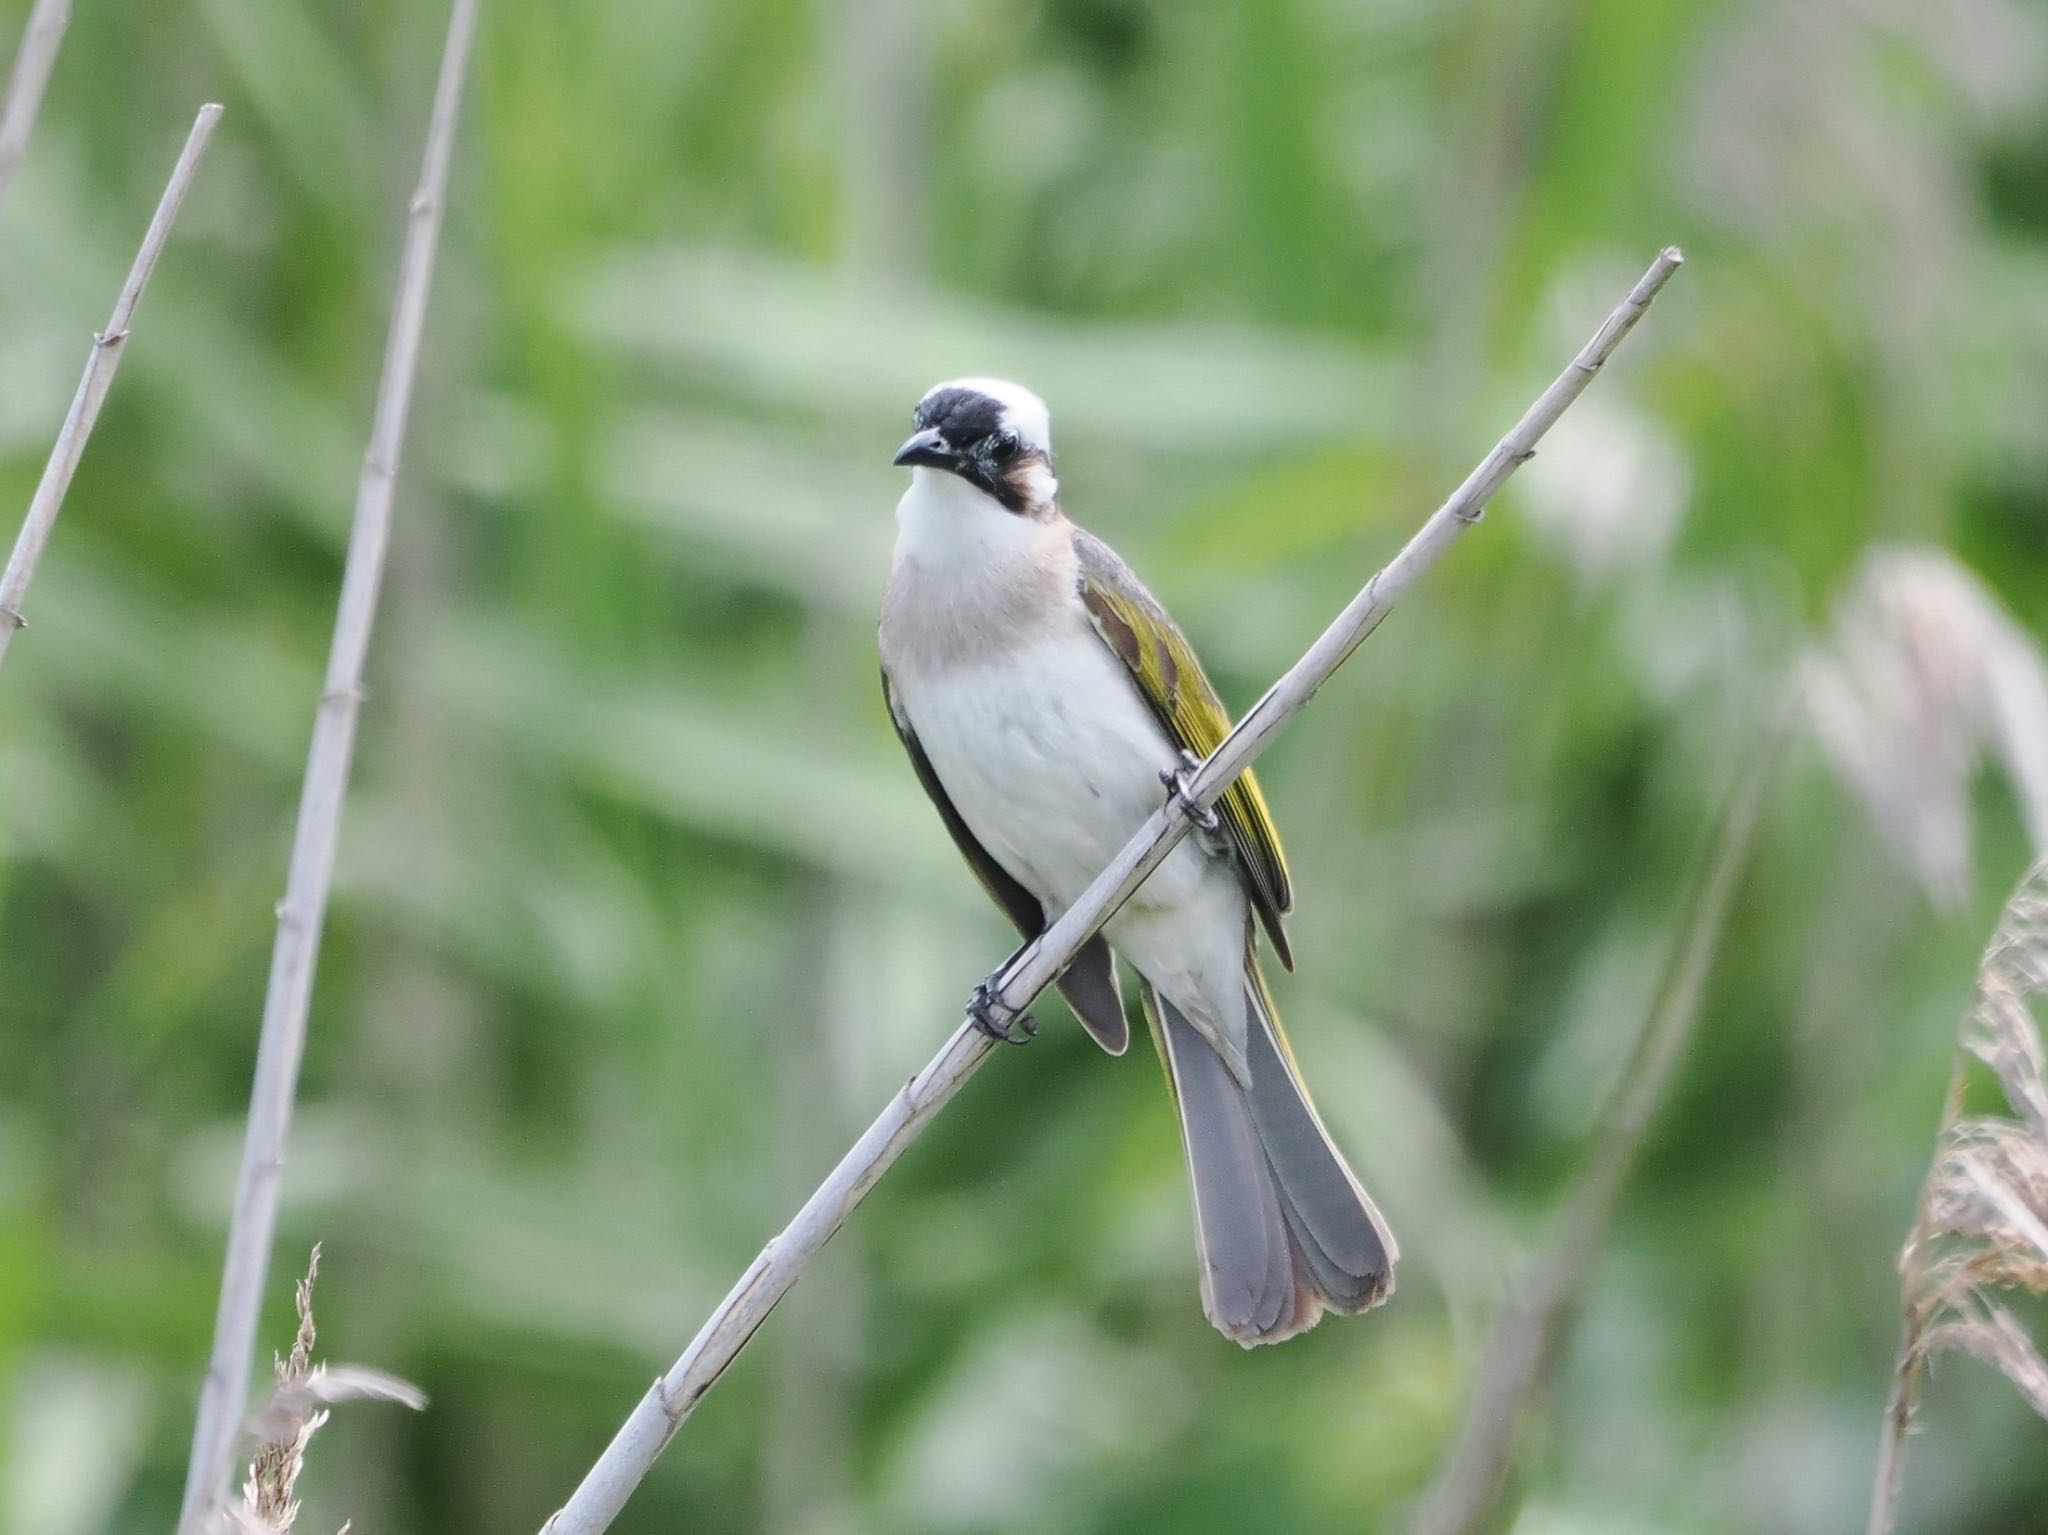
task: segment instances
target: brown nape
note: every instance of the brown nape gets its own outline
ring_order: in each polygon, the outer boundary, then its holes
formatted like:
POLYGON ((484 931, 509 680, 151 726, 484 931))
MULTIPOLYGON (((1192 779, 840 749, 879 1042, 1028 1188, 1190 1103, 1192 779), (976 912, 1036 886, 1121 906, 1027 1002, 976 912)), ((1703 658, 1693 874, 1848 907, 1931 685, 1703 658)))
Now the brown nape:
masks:
POLYGON ((997 500, 1012 513, 1040 518, 1048 518, 1058 513, 1057 495, 1040 500, 1034 499, 1034 480, 1042 475, 1046 484, 1057 487, 1049 456, 1039 449, 1028 449, 1018 453, 1003 466, 998 478, 997 500))

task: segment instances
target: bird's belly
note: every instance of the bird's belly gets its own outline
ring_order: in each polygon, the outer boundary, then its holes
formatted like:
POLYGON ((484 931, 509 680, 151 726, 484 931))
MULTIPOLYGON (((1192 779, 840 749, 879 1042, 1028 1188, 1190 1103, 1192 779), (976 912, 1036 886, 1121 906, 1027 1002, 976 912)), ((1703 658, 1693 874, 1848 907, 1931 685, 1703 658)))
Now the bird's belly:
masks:
POLYGON ((1032 646, 999 663, 954 667, 919 678, 899 677, 899 698, 937 775, 967 826, 992 856, 1047 906, 1064 910, 1164 799, 1160 771, 1178 764, 1178 754, 1120 666, 1092 632, 1032 646))

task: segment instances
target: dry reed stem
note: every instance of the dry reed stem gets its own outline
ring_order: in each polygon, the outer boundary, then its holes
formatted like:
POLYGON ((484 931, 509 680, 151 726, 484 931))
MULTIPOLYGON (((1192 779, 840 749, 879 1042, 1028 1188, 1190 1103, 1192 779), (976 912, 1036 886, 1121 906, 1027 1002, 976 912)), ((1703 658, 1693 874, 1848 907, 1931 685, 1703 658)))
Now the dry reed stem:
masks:
POLYGON ((4 101, 0 101, 0 213, 4 210, 11 184, 23 157, 64 35, 70 20, 71 0, 37 0, 25 25, 4 101))
POLYGON ((130 337, 130 325, 223 110, 212 103, 200 109, 104 330, 95 334, 87 363, 0 581, 0 662, 4 659, 16 632, 27 624, 21 613, 25 596, 130 337))
MULTIPOLYGON (((986 984, 1000 1018, 1021 1015, 1184 835, 1197 816, 1219 797, 1380 623, 1393 605, 1482 514, 1486 503, 1593 378, 1683 261, 1677 248, 1665 248, 1582 350, 1473 472, 1189 777, 1187 804, 1163 803, 1061 919, 993 972, 986 984)), ((909 1080, 779 1235, 759 1254, 670 1369, 655 1381, 568 1501, 544 1526, 542 1535, 594 1535, 608 1528, 681 1424, 866 1195, 994 1048, 989 1037, 964 1021, 925 1067, 909 1080)))
POLYGON ((417 366, 477 0, 453 0, 424 149, 421 179, 412 200, 370 438, 359 482, 325 681, 317 709, 273 953, 258 1046, 246 1136, 231 1220, 212 1350, 200 1397, 180 1523, 181 1535, 197 1535, 224 1492, 247 1393, 257 1323, 271 1251, 281 1176, 360 703, 365 663, 389 537, 396 477, 417 366))
POLYGON ((1880 1436, 1866 1535, 1892 1535, 1903 1485, 1904 1454, 1921 1383, 1933 1358, 1944 1352, 1964 1352, 1998 1369, 2036 1412, 2048 1419, 2048 1365, 2021 1322, 1993 1296, 2000 1291, 2048 1294, 2048 1074, 2034 1006, 2048 991, 2048 857, 2031 867, 2008 903, 1981 962, 1972 1006, 1961 1021, 1957 1061, 1912 1230, 1900 1257, 1902 1326, 1880 1436), (1966 1068, 1970 1056, 1992 1069, 2015 1117, 1962 1115, 1966 1068))
POLYGON ((1712 848, 1690 890, 1659 990, 1603 1113, 1593 1149, 1572 1190, 1549 1247, 1528 1272, 1486 1349, 1457 1435, 1423 1498, 1414 1527, 1415 1535, 1478 1535, 1492 1526, 1508 1486, 1522 1417, 1544 1383, 1576 1302, 1595 1264, 1621 1194, 1656 1115, 1669 1095, 1698 1026, 1707 977, 1756 839, 1765 793, 1790 732, 1790 711, 1784 709, 1753 751, 1719 824, 1712 848))

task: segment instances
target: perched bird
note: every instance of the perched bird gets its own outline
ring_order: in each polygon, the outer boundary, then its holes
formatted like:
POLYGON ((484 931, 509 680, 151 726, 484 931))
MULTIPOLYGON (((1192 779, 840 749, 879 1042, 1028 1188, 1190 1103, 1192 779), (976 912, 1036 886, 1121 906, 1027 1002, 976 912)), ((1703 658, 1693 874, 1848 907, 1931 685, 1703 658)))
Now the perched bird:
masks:
MULTIPOLYGON (((911 470, 878 631, 888 708, 917 773, 969 865, 1028 940, 1063 913, 1169 793, 1183 797, 1185 768, 1217 747, 1231 721, 1181 631, 1115 552, 1062 513, 1044 402, 1014 383, 976 378, 941 384, 925 396, 894 462, 911 470)), ((1315 1324, 1324 1310, 1360 1312, 1390 1293, 1396 1246, 1382 1219, 1328 1136, 1303 1087, 1256 959, 1254 915, 1284 965, 1292 966, 1282 921, 1292 904, 1288 870, 1260 787, 1246 772, 1079 955, 1058 984, 1086 1028, 1111 1055, 1129 1045, 1112 950, 1132 964, 1178 1107, 1192 1189, 1204 1308, 1213 1325, 1245 1346, 1285 1339, 1315 1324)), ((969 1010, 986 1032, 1021 1043, 978 988, 969 1010)))

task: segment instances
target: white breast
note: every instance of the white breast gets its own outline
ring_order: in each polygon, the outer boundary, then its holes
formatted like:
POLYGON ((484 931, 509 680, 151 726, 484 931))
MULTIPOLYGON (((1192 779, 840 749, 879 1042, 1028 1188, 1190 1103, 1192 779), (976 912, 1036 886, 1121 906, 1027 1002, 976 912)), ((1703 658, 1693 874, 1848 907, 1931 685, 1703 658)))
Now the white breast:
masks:
POLYGON ((1161 801, 1160 770, 1175 765, 1178 756, 1123 667, 1089 623, 1079 596, 1072 526, 1063 519, 1017 516, 956 477, 918 468, 898 510, 899 542, 881 624, 882 652, 898 702, 954 805, 984 848, 1046 904, 1064 909, 1161 801))
MULTIPOLYGON (((894 700, 958 813, 981 846, 1056 918, 1072 903, 1165 798, 1160 772, 1179 765, 1178 753, 1120 660, 1091 626, 1079 597, 1072 527, 1064 521, 1013 517, 977 491, 967 494, 920 468, 899 510, 899 540, 879 633, 894 700)), ((1192 836, 1180 844, 1103 930, 1113 946, 1214 1040, 1241 1052, 1245 1030, 1243 961, 1248 919, 1245 896, 1228 857, 1192 836)))
POLYGON ((1046 904, 1063 910, 1163 799, 1159 771, 1176 765, 1178 756, 1117 660, 1084 621, 1077 604, 1071 626, 996 658, 896 678, 899 701, 956 809, 985 848, 1046 904))

